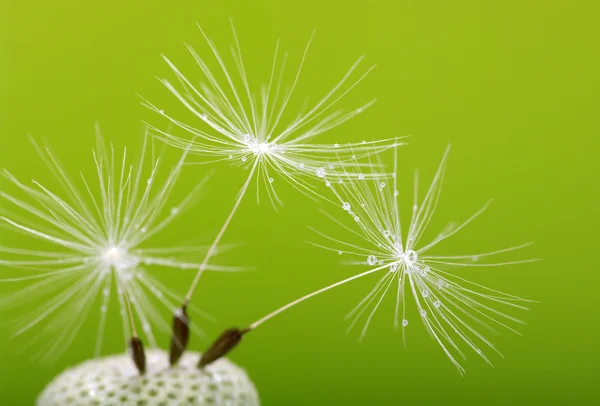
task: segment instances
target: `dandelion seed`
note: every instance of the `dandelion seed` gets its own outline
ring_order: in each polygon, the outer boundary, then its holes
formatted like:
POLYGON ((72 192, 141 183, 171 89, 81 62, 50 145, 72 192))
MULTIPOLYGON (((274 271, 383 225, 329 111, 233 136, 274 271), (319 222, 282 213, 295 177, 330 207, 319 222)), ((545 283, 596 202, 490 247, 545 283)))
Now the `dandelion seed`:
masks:
MULTIPOLYGON (((160 80, 174 96, 199 119, 197 126, 185 123, 167 115, 161 114, 177 127, 184 130, 187 136, 178 136, 154 128, 155 136, 170 145, 185 149, 191 145, 190 152, 199 157, 201 162, 222 160, 231 156, 241 157, 242 162, 249 162, 256 171, 251 173, 255 176, 268 178, 267 172, 276 173, 303 193, 318 194, 318 184, 312 181, 325 176, 323 168, 326 161, 332 162, 329 177, 335 177, 343 172, 342 168, 348 162, 386 150, 397 144, 396 139, 344 144, 317 144, 312 141, 319 136, 339 126, 358 115, 373 104, 374 100, 346 112, 336 107, 372 70, 374 65, 360 73, 363 57, 359 58, 336 84, 311 106, 289 121, 288 114, 293 104, 293 98, 302 84, 301 75, 305 69, 305 63, 313 36, 309 40, 302 56, 297 70, 291 75, 286 75, 287 55, 282 57, 279 42, 275 44, 274 53, 266 83, 256 89, 250 86, 238 36, 232 23, 233 40, 232 55, 234 68, 230 67, 210 38, 199 28, 217 65, 216 69, 210 67, 211 62, 188 45, 188 49, 207 85, 197 85, 185 75, 168 58, 164 58, 177 79, 178 86, 165 79, 160 80), (290 82, 289 87, 285 87, 286 80, 290 82)), ((273 204, 281 203, 272 186, 268 185, 267 193, 273 204)), ((144 106, 160 113, 160 109, 144 99, 144 106)))
MULTIPOLYGON (((360 278, 385 268, 391 271, 384 274, 375 287, 348 316, 352 318, 351 329, 360 319, 365 318, 361 338, 365 335, 374 314, 394 282, 397 282, 395 322, 397 326, 399 316, 406 313, 405 299, 412 295, 426 328, 462 374, 463 370, 453 354, 463 355, 459 345, 460 341, 473 350, 479 349, 477 342, 482 342, 497 353, 496 348, 475 327, 473 321, 489 329, 496 325, 515 331, 511 325, 520 321, 495 307, 502 306, 507 309, 526 309, 521 303, 527 300, 487 288, 467 280, 447 268, 465 266, 496 266, 532 262, 527 260, 493 263, 488 262, 473 264, 472 257, 484 258, 524 248, 527 244, 475 255, 443 256, 431 255, 429 251, 464 228, 482 213, 487 205, 451 231, 439 235, 428 243, 420 244, 438 205, 448 150, 423 200, 418 204, 417 184, 415 187, 415 199, 411 220, 405 236, 402 232, 399 204, 395 191, 391 193, 382 187, 383 183, 374 183, 373 187, 367 187, 354 181, 348 181, 341 187, 331 188, 341 202, 348 202, 356 207, 361 207, 357 211, 366 221, 358 223, 360 230, 354 231, 367 246, 354 243, 344 243, 354 248, 352 254, 369 253, 369 258, 378 258, 378 267, 349 279, 360 278), (375 247, 377 255, 371 254, 375 247)), ((333 242, 342 243, 339 239, 322 235, 333 242)), ((486 355, 480 350, 481 357, 490 362, 486 355)), ((367 261, 370 266, 374 266, 376 261, 367 261)), ((406 325, 403 317, 402 326, 406 325)))
MULTIPOLYGON (((183 129, 187 135, 181 137, 152 127, 156 137, 168 144, 180 148, 188 149, 203 162, 220 161, 231 155, 239 157, 248 174, 230 213, 210 248, 187 293, 184 304, 189 304, 203 271, 244 197, 251 181, 256 177, 258 184, 264 184, 268 198, 273 206, 283 203, 275 190, 272 174, 279 176, 303 193, 318 196, 322 180, 326 175, 322 169, 327 162, 336 162, 336 166, 328 171, 329 178, 336 178, 343 172, 341 168, 350 160, 379 153, 397 144, 397 140, 388 140, 332 146, 313 142, 315 138, 355 117, 374 103, 374 100, 347 112, 336 108, 340 101, 363 80, 373 67, 361 74, 357 73, 362 57, 353 65, 337 84, 308 109, 295 116, 293 120, 287 121, 291 100, 297 88, 311 41, 311 37, 302 56, 298 69, 292 77, 290 86, 285 90, 285 62, 288 56, 280 57, 279 40, 276 45, 267 84, 255 91, 250 86, 237 34, 232 24, 234 43, 232 50, 237 75, 233 75, 214 44, 200 28, 203 35, 218 65, 217 71, 213 71, 206 60, 192 48, 187 48, 197 64, 206 85, 197 85, 189 79, 168 59, 164 58, 179 82, 179 86, 175 86, 165 79, 160 80, 180 102, 199 119, 197 125, 187 124, 167 115, 162 115, 179 129, 183 129)), ((150 110, 159 111, 152 103, 143 101, 150 110)), ((261 189, 257 187, 257 200, 261 189)))
MULTIPOLYGON (((348 255, 368 256, 368 266, 377 266, 306 295, 274 311, 253 323, 247 328, 251 331, 286 310, 310 298, 352 281, 387 270, 370 292, 347 316, 352 319, 349 329, 353 328, 359 320, 364 319, 361 340, 365 335, 374 315, 394 283, 396 300, 394 323, 397 327, 400 318, 403 327, 408 326, 406 298, 412 296, 426 329, 460 372, 465 372, 454 354, 464 356, 461 346, 469 347, 491 365, 489 358, 479 347, 479 343, 483 343, 494 351, 499 352, 488 339, 474 327, 474 322, 490 330, 496 325, 517 332, 511 325, 521 321, 495 307, 526 310, 522 303, 528 300, 487 288, 467 280, 450 269, 462 266, 496 266, 526 263, 534 260, 520 260, 508 262, 490 262, 474 264, 470 261, 473 255, 443 256, 431 255, 429 251, 463 229, 484 211, 487 205, 451 231, 421 245, 421 241, 438 203, 448 150, 417 212, 413 212, 407 232, 403 234, 401 226, 399 204, 391 188, 382 189, 375 178, 370 188, 351 179, 342 186, 330 188, 341 203, 352 203, 365 220, 358 223, 359 231, 343 226, 345 230, 365 244, 347 242, 318 233, 333 243, 352 248, 348 255), (389 230, 393 237, 391 242, 382 230, 389 230)), ((524 248, 530 243, 477 255, 482 259, 524 248)), ((325 249, 337 251, 338 248, 317 244, 325 249)), ((415 201, 419 198, 415 184, 415 201)), ((394 173, 398 170, 396 162, 394 173)))
MULTIPOLYGON (((181 300, 180 296, 164 285, 142 265, 149 264, 175 269, 197 269, 199 265, 174 259, 170 256, 179 252, 199 250, 179 247, 163 248, 146 248, 147 240, 159 233, 173 221, 173 214, 178 213, 189 205, 204 181, 165 216, 163 212, 183 166, 186 153, 164 178, 164 182, 145 182, 144 179, 158 180, 160 159, 154 160, 150 166, 147 137, 144 141, 139 162, 131 163, 126 148, 118 159, 114 147, 106 148, 98 133, 98 147, 94 152, 98 189, 81 173, 81 188, 68 175, 49 151, 36 146, 41 156, 62 187, 62 192, 55 192, 35 180, 30 187, 5 170, 2 174, 23 197, 8 193, 4 187, 0 194, 0 198, 9 204, 11 209, 2 210, 0 221, 7 227, 46 245, 46 249, 37 251, 0 246, 0 266, 20 272, 17 277, 0 279, 0 282, 31 282, 28 286, 19 289, 0 303, 16 306, 27 303, 32 294, 44 300, 44 305, 30 315, 21 315, 31 319, 14 334, 19 335, 32 331, 37 332, 34 342, 50 335, 55 339, 43 341, 41 346, 48 358, 58 356, 69 347, 82 327, 84 320, 99 298, 100 317, 96 343, 96 354, 101 352, 109 305, 112 300, 117 300, 123 323, 124 342, 136 334, 128 320, 130 315, 140 322, 144 338, 153 346, 157 346, 156 330, 168 330, 168 325, 160 316, 157 307, 162 306, 173 307, 173 301, 181 300)), ((137 362, 141 362, 140 350, 136 340, 137 362)), ((210 270, 229 270, 214 265, 210 270)), ((194 325, 195 333, 200 333, 198 327, 194 325)))

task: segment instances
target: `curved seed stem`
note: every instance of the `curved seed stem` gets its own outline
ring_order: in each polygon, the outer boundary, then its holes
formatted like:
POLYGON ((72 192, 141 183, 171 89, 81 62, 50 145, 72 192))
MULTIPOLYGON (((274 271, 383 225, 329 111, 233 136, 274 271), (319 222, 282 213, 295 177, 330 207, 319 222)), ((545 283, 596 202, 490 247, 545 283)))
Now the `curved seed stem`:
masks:
POLYGON ((252 179, 259 162, 257 158, 252 167, 248 177, 244 184, 240 190, 238 198, 232 210, 209 249, 197 272, 184 301, 184 306, 190 303, 192 296, 203 272, 205 270, 209 260, 213 255, 215 250, 231 221, 241 202, 252 179))

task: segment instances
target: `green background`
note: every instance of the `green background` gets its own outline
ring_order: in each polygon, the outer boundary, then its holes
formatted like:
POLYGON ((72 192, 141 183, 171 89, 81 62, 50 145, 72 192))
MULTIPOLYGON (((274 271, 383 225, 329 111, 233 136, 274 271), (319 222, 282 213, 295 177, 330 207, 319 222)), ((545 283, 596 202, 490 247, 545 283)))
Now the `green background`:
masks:
MULTIPOLYGON (((597 222, 598 200, 598 115, 599 67, 597 2, 571 1, 252 1, 90 1, 2 1, 0 16, 0 164, 25 179, 32 178, 54 185, 27 138, 27 133, 49 143, 71 173, 92 170, 93 123, 99 122, 105 137, 120 145, 139 145, 142 118, 160 126, 159 119, 141 106, 137 93, 185 118, 183 108, 155 79, 155 75, 171 77, 159 54, 164 53, 185 68, 193 65, 183 46, 184 40, 207 52, 195 24, 199 22, 222 49, 232 43, 228 17, 234 18, 251 75, 268 75, 274 40, 281 36, 283 47, 298 57, 313 28, 317 29, 299 96, 322 95, 361 53, 379 66, 342 105, 349 107, 376 97, 379 101, 364 114, 321 138, 328 142, 412 135, 400 158, 406 181, 413 167, 422 168, 424 180, 431 176, 447 143, 453 144, 442 198, 434 228, 467 217, 492 196, 496 199, 491 209, 478 221, 436 252, 446 255, 494 249, 531 240, 537 244, 521 255, 544 260, 530 265, 461 271, 465 276, 499 289, 540 301, 524 317, 523 338, 506 331, 492 339, 507 358, 494 357, 495 369, 471 355, 465 364, 468 374, 462 378, 418 323, 411 324, 406 351, 392 325, 393 300, 388 300, 378 314, 364 342, 359 344, 357 333, 343 334, 347 325, 343 317, 370 289, 374 279, 358 281, 306 303, 254 332, 232 356, 254 379, 265 405, 305 405, 552 404, 593 404, 598 402, 599 359, 597 222)), ((282 184, 279 190, 287 205, 277 213, 267 204, 257 205, 252 192, 243 203, 223 241, 245 243, 227 255, 225 262, 255 267, 253 271, 235 275, 209 274, 202 282, 195 303, 219 319, 217 323, 202 325, 210 338, 229 325, 242 325, 307 292, 352 274, 356 269, 341 264, 338 256, 304 243, 313 237, 306 224, 329 230, 317 208, 334 209, 314 203, 282 184)), ((9 339, 10 329, 0 329, 0 404, 29 405, 54 374, 91 356, 95 334, 93 320, 66 354, 53 364, 39 364, 17 353, 26 341, 9 339)), ((244 178, 241 169, 217 164, 215 174, 198 205, 159 239, 163 245, 192 240, 208 243, 217 232, 244 178)), ((187 168, 175 193, 181 197, 207 169, 195 166, 187 168)), ((112 320, 106 352, 122 351, 118 321, 112 320)), ((27 246, 30 240, 0 228, 0 243, 27 246)), ((192 348, 203 350, 209 341, 193 337, 192 348)), ((16 287, 0 283, 0 295, 16 287)), ((2 309, 2 319, 19 317, 2 309)), ((187 277, 175 281, 184 290, 187 277)))

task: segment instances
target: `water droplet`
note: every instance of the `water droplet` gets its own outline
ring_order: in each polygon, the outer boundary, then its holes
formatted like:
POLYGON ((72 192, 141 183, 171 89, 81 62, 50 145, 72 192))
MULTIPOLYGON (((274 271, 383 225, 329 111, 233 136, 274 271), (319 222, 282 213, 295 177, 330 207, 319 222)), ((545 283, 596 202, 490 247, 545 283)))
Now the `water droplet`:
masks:
POLYGON ((324 168, 318 168, 316 171, 316 175, 319 177, 324 177, 326 174, 326 172, 324 168))
POLYGON ((423 309, 420 311, 420 315, 423 317, 426 317, 427 315, 427 311, 423 309))
POLYGON ((148 178, 150 179, 146 179, 148 180, 146 181, 149 186, 152 182, 152 178, 148 178))
POLYGON ((327 187, 331 187, 331 182, 330 181, 326 181, 326 185, 327 187))
POLYGON ((398 196, 399 195, 399 191, 397 190, 394 191, 394 196, 398 196))
POLYGON ((175 207, 171 208, 171 212, 170 210, 171 215, 175 215, 179 213, 179 209, 178 207, 175 207))
POLYGON ((360 221, 360 218, 358 216, 356 216, 354 217, 355 221, 358 221, 356 222, 360 221))
POLYGON ((426 289, 422 292, 423 297, 425 298, 429 296, 430 292, 426 289))
POLYGON ((106 313, 108 309, 106 305, 103 305, 101 308, 101 312, 104 313, 106 313))
POLYGON ((339 146, 339 144, 337 143, 333 145, 335 146, 333 147, 338 148, 339 146))
POLYGON ((233 158, 233 155, 230 154, 229 157, 230 159, 233 158))
POLYGON ((439 308, 441 306, 441 302, 438 300, 437 299, 434 303, 434 307, 439 308))
POLYGON ((364 174, 360 173, 358 176, 359 181, 360 180, 364 180, 365 176, 364 178, 364 174))
POLYGON ((402 326, 404 327, 408 326, 409 323, 408 320, 404 319, 403 321, 402 319, 402 326))
POLYGON ((105 297, 109 296, 110 292, 110 289, 108 288, 104 288, 102 294, 103 292, 103 296, 105 297))
POLYGON ((413 250, 408 250, 405 255, 405 260, 410 263, 416 262, 418 259, 418 254, 413 250))
POLYGON ((369 255, 367 259, 367 263, 370 265, 375 265, 377 262, 377 257, 373 255, 369 255))
POLYGON ((303 169, 305 167, 304 163, 300 163, 299 166, 299 168, 303 169))
POLYGON ((164 110, 162 109, 160 109, 159 112, 160 114, 164 114, 164 110))
POLYGON ((396 272, 398 268, 398 264, 397 263, 393 263, 389 265, 389 268, 390 272, 396 272))
POLYGON ((338 254, 341 255, 344 253, 340 250, 339 252, 338 250, 338 254))
POLYGON ((273 183, 274 181, 275 180, 271 177, 268 179, 270 183, 273 183))
POLYGON ((147 231, 147 227, 142 227, 140 230, 141 233, 146 233, 147 231))
POLYGON ((386 187, 386 183, 385 182, 381 182, 380 184, 380 188, 382 189, 386 187))
POLYGON ((363 139, 362 144, 366 144, 366 141, 364 140, 363 139))
POLYGON ((247 161, 247 157, 246 156, 242 156, 241 160, 243 161, 241 162, 246 162, 247 161))
POLYGON ((356 159, 356 155, 353 154, 352 157, 352 159, 356 159))
POLYGON ((344 210, 349 211, 351 207, 350 203, 348 202, 344 202, 342 206, 344 210))
POLYGON ((384 234, 385 237, 389 237, 390 235, 390 231, 388 230, 384 230, 383 234, 384 234))

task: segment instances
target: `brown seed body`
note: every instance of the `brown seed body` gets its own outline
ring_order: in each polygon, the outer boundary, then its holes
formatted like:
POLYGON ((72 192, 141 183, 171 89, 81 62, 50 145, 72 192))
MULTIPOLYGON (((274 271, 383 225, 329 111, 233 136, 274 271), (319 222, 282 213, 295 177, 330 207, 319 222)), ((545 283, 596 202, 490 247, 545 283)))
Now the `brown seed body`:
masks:
POLYGON ((221 335, 201 357, 198 366, 200 368, 210 364, 215 361, 224 356, 239 344, 244 334, 248 332, 248 329, 241 330, 238 328, 231 328, 224 331, 221 335))
POLYGON ((135 365, 141 375, 145 374, 146 370, 146 361, 143 343, 139 338, 134 336, 130 341, 131 355, 135 365))
POLYGON ((187 314, 187 306, 184 304, 181 309, 181 313, 174 316, 170 350, 169 355, 169 361, 171 366, 175 366, 186 349, 189 341, 190 328, 189 330, 189 318, 187 314))

